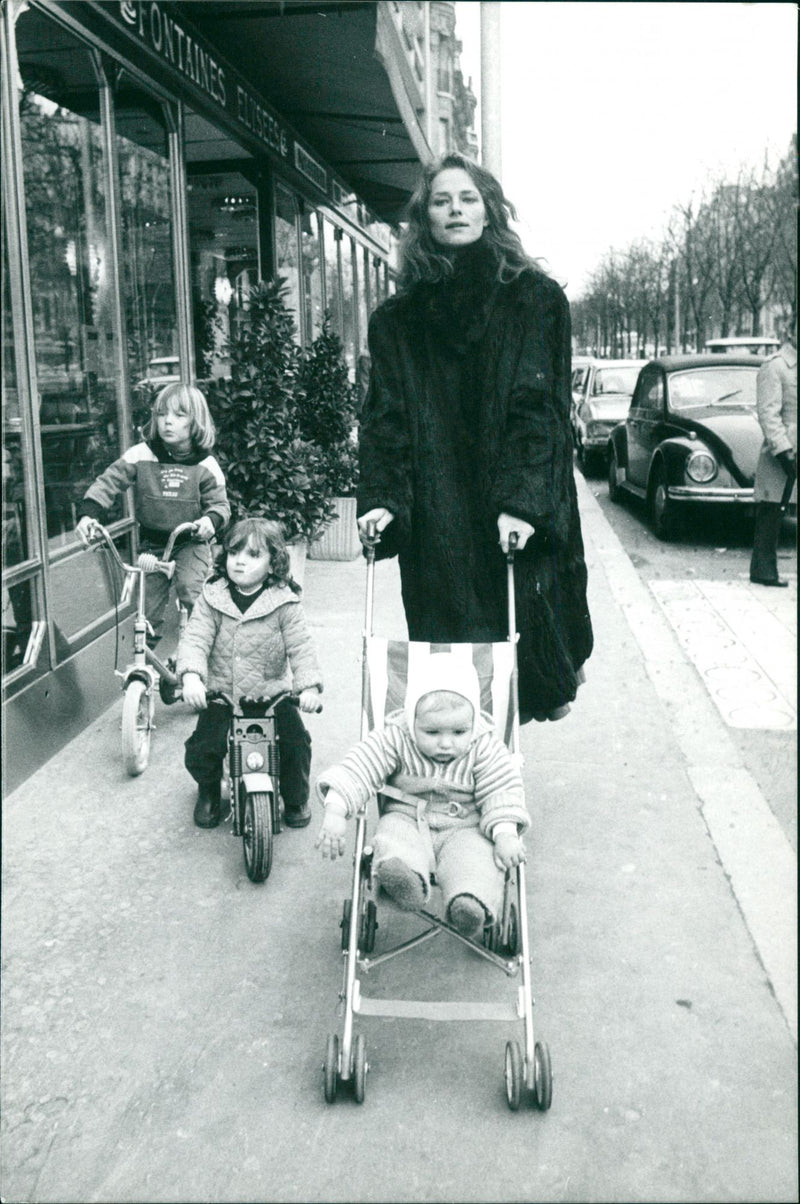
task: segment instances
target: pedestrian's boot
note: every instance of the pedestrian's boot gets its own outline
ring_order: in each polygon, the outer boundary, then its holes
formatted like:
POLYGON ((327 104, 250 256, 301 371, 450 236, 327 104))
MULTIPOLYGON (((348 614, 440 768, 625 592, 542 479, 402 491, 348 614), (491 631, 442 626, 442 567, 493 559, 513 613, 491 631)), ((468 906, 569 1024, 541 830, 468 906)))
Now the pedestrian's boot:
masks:
POLYGON ((194 810, 194 821, 197 826, 208 829, 218 826, 220 821, 221 799, 221 783, 219 779, 199 782, 198 798, 194 810))

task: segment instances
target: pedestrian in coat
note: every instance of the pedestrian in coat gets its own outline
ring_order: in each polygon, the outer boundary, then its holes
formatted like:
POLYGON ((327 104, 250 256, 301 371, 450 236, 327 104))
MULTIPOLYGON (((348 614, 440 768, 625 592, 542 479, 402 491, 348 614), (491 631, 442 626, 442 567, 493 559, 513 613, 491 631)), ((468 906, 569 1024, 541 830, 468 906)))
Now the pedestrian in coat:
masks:
POLYGON ((764 436, 764 442, 756 469, 754 493, 756 505, 754 540, 750 568, 750 581, 765 586, 786 587, 787 582, 778 577, 777 551, 785 493, 790 479, 795 483, 790 500, 796 503, 797 401, 797 367, 796 336, 789 336, 776 354, 768 358, 760 367, 757 378, 757 414, 764 436))
POLYGON ((451 154, 426 169, 410 203, 399 290, 374 311, 369 326, 370 384, 361 418, 358 511, 362 541, 367 541, 367 523, 375 522, 378 558, 398 555, 409 639, 436 642, 484 642, 507 638, 506 552, 511 531, 519 534, 516 562, 520 720, 560 718, 574 699, 593 640, 586 596, 586 571, 574 479, 570 424, 571 329, 568 303, 561 287, 528 257, 508 221, 515 213, 494 176, 464 156, 451 154))
MULTIPOLYGON (((181 680, 184 700, 200 712, 195 732, 186 741, 185 766, 200 787, 193 817, 198 827, 209 828, 219 825, 222 765, 226 750, 229 715, 225 706, 207 706, 207 692, 224 692, 235 702, 242 698, 271 698, 290 689, 299 694, 299 709, 310 713, 319 709, 322 678, 299 596, 300 589, 289 575, 289 556, 278 524, 259 518, 247 518, 236 523, 226 535, 214 575, 204 587, 178 646, 176 672, 181 680)), ((312 740, 295 707, 285 698, 275 709, 276 732, 280 743, 280 792, 284 802, 285 823, 291 827, 305 827, 312 817, 308 805, 312 740)))

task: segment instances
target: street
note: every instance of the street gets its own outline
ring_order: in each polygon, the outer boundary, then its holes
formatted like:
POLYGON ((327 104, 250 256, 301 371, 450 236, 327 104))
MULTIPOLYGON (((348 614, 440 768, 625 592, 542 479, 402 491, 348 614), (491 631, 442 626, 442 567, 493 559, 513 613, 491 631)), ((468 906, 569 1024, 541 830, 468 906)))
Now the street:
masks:
MULTIPOLYGON (((781 562, 791 588, 755 595, 747 580, 747 546, 657 545, 631 508, 609 507, 605 484, 577 475, 596 647, 572 712, 562 722, 522 728, 527 803, 532 815, 528 900, 537 1036, 550 1045, 554 1076, 552 1109, 508 1111, 503 1082, 503 1050, 518 1026, 358 1018, 369 1060, 365 1103, 323 1101, 321 1067, 328 1033, 339 1031, 340 919, 351 871, 350 856, 331 866, 313 849, 318 824, 277 836, 272 876, 260 887, 246 879, 240 845, 222 828, 206 833, 192 826, 193 784, 182 768, 182 744, 193 724, 183 704, 160 710, 150 765, 140 778, 125 778, 119 759, 119 703, 5 800, 3 840, 3 1040, 2 1197, 4 1201, 792 1201, 797 1199, 796 835, 785 803, 794 769, 795 726, 734 728, 675 617, 675 583, 691 585, 708 621, 742 608, 788 640, 796 638, 796 562, 793 551, 781 562)), ((325 712, 309 719, 317 772, 358 739, 364 570, 359 561, 307 563, 304 599, 326 677, 325 712)), ((439 940, 376 972, 370 992, 495 999, 509 994, 509 983, 462 947, 439 940)), ((376 631, 405 639, 396 564, 376 572, 376 631)), ((784 664, 759 666, 786 705, 796 705, 784 664)), ((378 944, 407 922, 386 904, 379 915, 378 944)), ((753 660, 759 650, 742 628, 740 645, 753 660)))

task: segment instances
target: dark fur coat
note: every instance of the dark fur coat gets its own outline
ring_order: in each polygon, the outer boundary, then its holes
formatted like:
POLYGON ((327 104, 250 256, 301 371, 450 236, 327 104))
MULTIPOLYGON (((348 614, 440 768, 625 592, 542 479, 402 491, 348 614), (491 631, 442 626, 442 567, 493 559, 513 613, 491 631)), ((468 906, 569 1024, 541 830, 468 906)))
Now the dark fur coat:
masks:
POLYGON ((385 301, 372 316, 369 332, 372 377, 361 418, 358 514, 383 505, 395 515, 377 548, 378 558, 399 555, 403 600, 410 639, 437 642, 503 641, 507 635, 506 561, 498 545, 497 517, 503 511, 532 523, 536 534, 515 561, 521 718, 543 719, 576 697, 579 668, 591 653, 593 638, 586 596, 586 572, 575 487, 569 422, 570 322, 567 298, 553 279, 531 268, 507 284, 496 281, 492 252, 481 242, 460 252, 453 277, 442 284, 420 284, 385 301))

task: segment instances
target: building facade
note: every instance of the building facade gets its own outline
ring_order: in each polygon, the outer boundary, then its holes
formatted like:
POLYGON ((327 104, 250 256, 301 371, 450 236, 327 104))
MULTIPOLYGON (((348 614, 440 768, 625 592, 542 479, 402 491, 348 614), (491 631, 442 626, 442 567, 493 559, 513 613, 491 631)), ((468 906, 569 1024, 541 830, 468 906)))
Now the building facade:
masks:
MULTIPOLYGON (((300 343, 311 342, 329 310, 353 376, 366 349, 368 314, 393 288, 395 232, 419 166, 438 150, 433 113, 431 11, 453 6, 412 3, 317 4, 212 2, 3 0, 1 36, 3 199, 3 729, 5 786, 11 789, 113 701, 119 685, 114 670, 130 657, 131 611, 104 556, 84 549, 74 537, 77 505, 91 480, 136 439, 152 384, 226 374, 225 339, 246 318, 247 288, 260 279, 284 276, 300 343)), ((136 555, 135 526, 128 499, 120 499, 109 526, 125 560, 136 555)))

